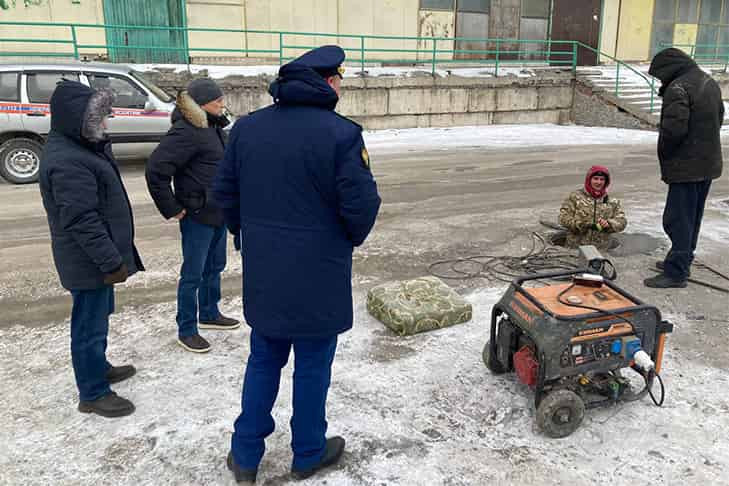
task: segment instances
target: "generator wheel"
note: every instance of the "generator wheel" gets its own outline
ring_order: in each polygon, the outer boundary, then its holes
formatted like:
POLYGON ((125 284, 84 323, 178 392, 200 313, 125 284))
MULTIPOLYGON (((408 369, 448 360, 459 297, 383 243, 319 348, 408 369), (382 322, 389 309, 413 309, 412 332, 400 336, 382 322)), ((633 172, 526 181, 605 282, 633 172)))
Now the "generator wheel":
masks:
POLYGON ((540 429, 548 436, 552 438, 563 438, 573 433, 579 426, 583 420, 585 408, 583 400, 575 393, 569 390, 561 389, 550 393, 543 398, 537 410, 537 423, 540 429))
POLYGON ((496 358, 491 356, 490 347, 490 341, 487 341, 483 349, 482 354, 482 359, 484 363, 491 372, 495 374, 503 374, 505 371, 504 367, 498 361, 496 358))

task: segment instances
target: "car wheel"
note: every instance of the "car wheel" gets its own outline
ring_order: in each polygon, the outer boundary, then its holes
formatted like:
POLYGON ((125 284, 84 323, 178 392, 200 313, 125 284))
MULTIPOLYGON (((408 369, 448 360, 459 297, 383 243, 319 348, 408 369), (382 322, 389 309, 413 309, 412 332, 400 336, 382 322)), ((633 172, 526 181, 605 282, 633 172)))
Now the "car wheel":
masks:
POLYGON ((8 181, 15 184, 23 184, 36 182, 38 180, 41 154, 43 149, 42 144, 35 140, 24 138, 13 138, 0 145, 0 175, 8 181))

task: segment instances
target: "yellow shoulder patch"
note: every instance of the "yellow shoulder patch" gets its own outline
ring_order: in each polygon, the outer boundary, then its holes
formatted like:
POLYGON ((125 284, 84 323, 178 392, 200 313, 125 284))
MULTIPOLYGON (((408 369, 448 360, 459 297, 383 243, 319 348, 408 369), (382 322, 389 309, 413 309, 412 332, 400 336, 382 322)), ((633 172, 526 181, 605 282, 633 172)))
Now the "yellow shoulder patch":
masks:
POLYGON ((364 166, 369 169, 370 167, 370 161, 368 153, 366 147, 363 147, 361 151, 361 155, 363 162, 364 166))

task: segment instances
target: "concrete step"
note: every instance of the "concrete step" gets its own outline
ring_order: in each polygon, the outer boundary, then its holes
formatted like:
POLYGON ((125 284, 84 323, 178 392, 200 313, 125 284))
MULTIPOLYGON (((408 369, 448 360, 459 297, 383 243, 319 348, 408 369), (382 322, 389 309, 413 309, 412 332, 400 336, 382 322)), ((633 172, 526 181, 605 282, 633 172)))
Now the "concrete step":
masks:
MULTIPOLYGON (((641 83, 633 81, 620 81, 618 86, 625 87, 650 89, 649 85, 645 83, 641 83)), ((615 80, 610 81, 596 81, 598 82, 593 81, 592 84, 599 86, 615 86, 615 80)))

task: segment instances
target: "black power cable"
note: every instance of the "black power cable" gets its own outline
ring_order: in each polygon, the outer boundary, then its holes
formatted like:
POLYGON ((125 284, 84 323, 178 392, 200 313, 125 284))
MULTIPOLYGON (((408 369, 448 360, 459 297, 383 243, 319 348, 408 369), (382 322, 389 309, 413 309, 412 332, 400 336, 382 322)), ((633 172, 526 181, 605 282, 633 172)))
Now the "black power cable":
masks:
MULTIPOLYGON (((476 255, 457 259, 437 261, 429 265, 428 272, 432 275, 443 279, 460 280, 466 280, 476 278, 482 278, 510 283, 516 278, 528 275, 561 271, 573 271, 584 270, 584 264, 576 253, 548 243, 544 236, 536 232, 531 232, 531 249, 525 254, 520 256, 504 255, 476 255)), ((601 265, 600 272, 606 278, 612 280, 617 276, 615 268, 610 261, 606 260, 601 265)))
POLYGON ((655 370, 651 370, 645 378, 646 382, 646 386, 648 390, 649 395, 656 406, 660 407, 663 405, 665 397, 665 389, 664 384, 660 376, 655 370), (651 384, 649 382, 650 378, 649 377, 651 374, 657 378, 660 384, 661 396, 660 401, 656 400, 656 399, 653 393, 651 384))

